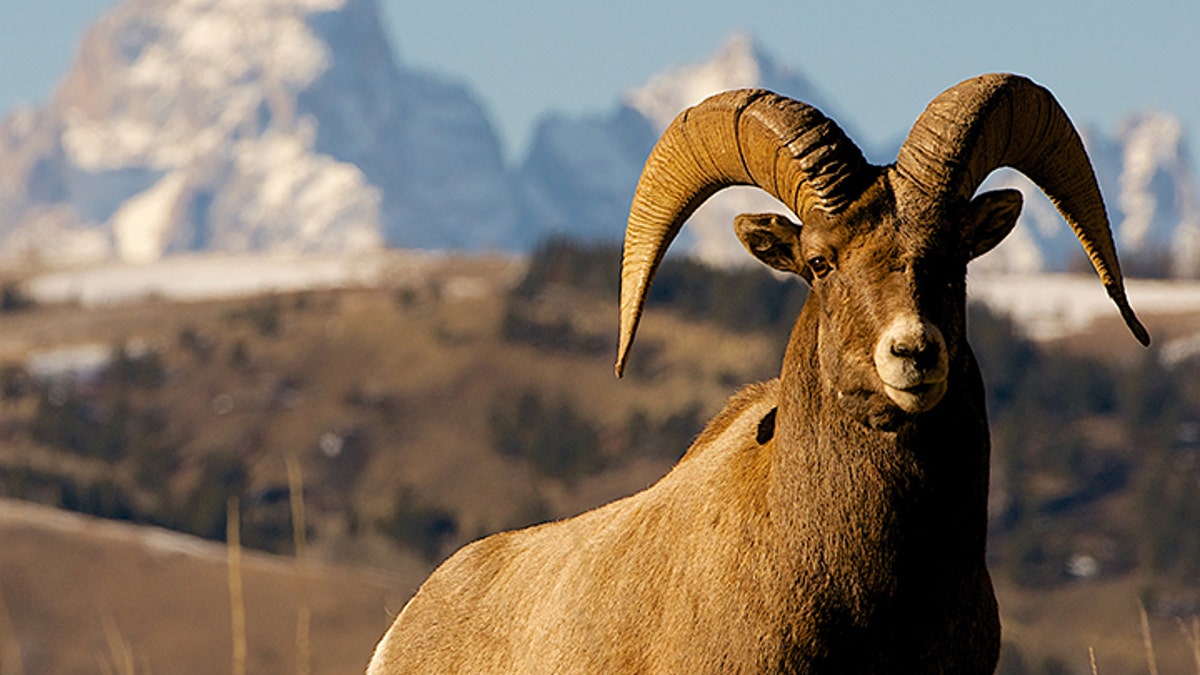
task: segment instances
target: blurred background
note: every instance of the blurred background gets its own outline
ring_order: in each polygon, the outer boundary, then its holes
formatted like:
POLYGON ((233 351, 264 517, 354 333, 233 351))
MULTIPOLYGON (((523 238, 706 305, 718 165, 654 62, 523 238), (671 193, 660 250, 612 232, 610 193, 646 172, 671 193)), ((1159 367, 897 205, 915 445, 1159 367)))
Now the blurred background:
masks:
POLYGON ((987 383, 994 444, 989 553, 1005 624, 1001 673, 1090 673, 1099 673, 1200 672, 1200 183, 1188 139, 1200 126, 1200 4, 958 3, 762 3, 739 7, 690 3, 415 2, 391 0, 76 0, 70 3, 11 2, 0 10, 0 542, 0 673, 207 673, 243 664, 251 673, 360 672, 393 615, 436 563, 475 537, 577 513, 647 486, 668 470, 709 418, 741 384, 776 376, 788 330, 805 298, 805 286, 748 265, 729 223, 741 211, 782 208, 752 190, 728 190, 695 215, 659 275, 626 379, 613 379, 620 235, 639 170, 658 135, 680 110, 721 89, 761 85, 818 106, 845 128, 875 163, 889 163, 924 105, 946 87, 985 71, 1019 71, 1052 89, 1081 130, 1103 191, 1134 304, 1156 340, 1148 351, 1129 336, 1069 230, 1035 187, 1013 172, 997 171, 984 187, 1013 186, 1027 195, 1021 224, 1007 241, 970 268, 970 334, 987 383))

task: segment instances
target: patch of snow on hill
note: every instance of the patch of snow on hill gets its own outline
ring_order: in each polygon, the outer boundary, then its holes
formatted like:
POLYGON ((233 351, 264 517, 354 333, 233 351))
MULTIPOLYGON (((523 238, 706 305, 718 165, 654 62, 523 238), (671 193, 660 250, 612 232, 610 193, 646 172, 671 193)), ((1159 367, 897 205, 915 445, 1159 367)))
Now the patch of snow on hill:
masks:
MULTIPOLYGON (((78 538, 101 539, 138 544, 146 549, 164 554, 183 555, 219 562, 227 560, 228 552, 225 544, 205 540, 195 536, 172 531, 157 527, 110 520, 17 500, 0 498, 0 523, 5 527, 19 525, 68 534, 78 538)), ((257 565, 272 564, 279 566, 293 564, 287 559, 276 559, 267 554, 250 550, 242 552, 247 561, 257 565)))
MULTIPOLYGON (((84 306, 91 306, 134 301, 152 297, 180 300, 196 300, 248 296, 260 294, 315 289, 374 285, 380 282, 390 260, 396 259, 394 254, 330 257, 286 256, 242 256, 224 255, 171 257, 144 265, 107 264, 93 267, 52 272, 31 279, 26 285, 26 292, 36 301, 45 303, 76 302, 84 306)), ((411 265, 420 265, 423 257, 412 253, 411 265)))
POLYGON ((93 343, 39 350, 30 353, 26 362, 26 368, 32 377, 44 380, 71 379, 84 379, 95 376, 110 363, 113 353, 112 346, 93 343))
POLYGON ((1170 341, 1161 348, 1159 356, 1162 363, 1168 367, 1172 367, 1196 358, 1200 358, 1200 332, 1192 335, 1170 341))
MULTIPOLYGON (((1055 339, 1083 331, 1096 320, 1119 317, 1119 312, 1094 275, 1054 274, 1020 275, 986 275, 970 276, 968 290, 970 299, 983 302, 991 309, 1010 316, 1030 338, 1037 340, 1055 339)), ((1126 279, 1126 289, 1131 305, 1140 315, 1200 312, 1200 282, 1126 279)))

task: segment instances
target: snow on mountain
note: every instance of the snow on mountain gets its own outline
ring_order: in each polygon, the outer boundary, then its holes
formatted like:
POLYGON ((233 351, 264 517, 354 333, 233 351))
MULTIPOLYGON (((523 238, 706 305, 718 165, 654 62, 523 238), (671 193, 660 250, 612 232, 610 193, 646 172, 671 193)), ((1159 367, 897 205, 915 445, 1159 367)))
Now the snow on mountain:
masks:
POLYGON ((141 263, 182 251, 307 253, 370 250, 385 245, 475 248, 511 246, 518 208, 497 139, 481 107, 464 87, 435 76, 399 69, 383 32, 375 0, 127 0, 103 16, 85 35, 72 68, 46 108, 20 110, 0 127, 0 249, 9 257, 29 254, 67 260, 114 258, 141 263))
POLYGON ((1119 245, 1136 255, 1153 258, 1165 253, 1170 271, 1177 276, 1200 276, 1200 202, 1180 119, 1162 112, 1150 112, 1129 117, 1120 124, 1115 135, 1123 150, 1117 204, 1122 216, 1118 229, 1119 245))
MULTIPOLYGON (((1111 136, 1086 125, 1081 131, 1102 192, 1124 268, 1134 275, 1200 277, 1200 200, 1197 196, 1197 180, 1192 172, 1180 119, 1162 112, 1147 112, 1126 117, 1111 136)), ((974 264, 982 271, 1022 273, 1087 269, 1087 261, 1075 237, 1047 198, 1025 177, 1006 168, 991 175, 981 189, 1012 187, 1022 191, 1026 201, 1017 229, 996 249, 974 264)))

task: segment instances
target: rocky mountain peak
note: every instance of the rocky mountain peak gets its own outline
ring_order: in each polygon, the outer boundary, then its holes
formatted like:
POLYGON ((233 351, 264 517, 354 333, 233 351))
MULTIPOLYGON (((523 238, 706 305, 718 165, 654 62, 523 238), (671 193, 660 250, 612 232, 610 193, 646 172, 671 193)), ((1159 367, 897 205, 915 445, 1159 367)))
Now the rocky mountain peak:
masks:
POLYGON ((399 68, 383 31, 375 0, 128 0, 110 10, 87 31, 71 69, 47 107, 17 114, 4 123, 0 146, 0 249, 10 256, 28 254, 71 260, 113 257, 133 262, 150 261, 169 253, 194 250, 299 252, 351 251, 383 246, 451 245, 464 248, 511 246, 517 210, 497 139, 481 107, 466 88, 437 76, 399 68))
POLYGON ((1122 217, 1118 225, 1119 242, 1125 249, 1141 253, 1168 252, 1171 269, 1176 275, 1195 276, 1200 270, 1200 203, 1181 121, 1175 116, 1159 111, 1149 111, 1132 115, 1123 120, 1116 129, 1115 138, 1121 148, 1122 170, 1117 181, 1118 193, 1114 196, 1122 217))

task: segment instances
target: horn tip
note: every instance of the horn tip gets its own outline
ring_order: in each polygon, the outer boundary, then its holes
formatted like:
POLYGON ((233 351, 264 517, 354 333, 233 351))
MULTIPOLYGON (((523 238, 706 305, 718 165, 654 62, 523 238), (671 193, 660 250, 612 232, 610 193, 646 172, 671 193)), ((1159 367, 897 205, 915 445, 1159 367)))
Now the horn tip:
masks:
POLYGON ((617 380, 622 378, 627 364, 632 340, 632 336, 623 332, 621 337, 614 369, 617 380))
POLYGON ((1151 337, 1148 331, 1138 318, 1124 293, 1124 289, 1119 286, 1108 286, 1110 296, 1117 305, 1122 318, 1133 335, 1145 348, 1151 344, 1151 337))
POLYGON ((1151 337, 1148 331, 1134 314, 1132 308, 1125 308, 1122 312, 1125 322, 1135 337, 1144 347, 1148 347, 1151 343, 1151 337))
POLYGON ((1122 279, 1118 270, 1116 278, 1101 273, 1106 292, 1110 298, 1117 306, 1122 318, 1133 335, 1144 347, 1148 347, 1152 341, 1148 331, 1138 318, 1128 300, 1122 279))

